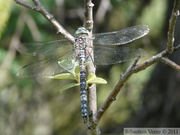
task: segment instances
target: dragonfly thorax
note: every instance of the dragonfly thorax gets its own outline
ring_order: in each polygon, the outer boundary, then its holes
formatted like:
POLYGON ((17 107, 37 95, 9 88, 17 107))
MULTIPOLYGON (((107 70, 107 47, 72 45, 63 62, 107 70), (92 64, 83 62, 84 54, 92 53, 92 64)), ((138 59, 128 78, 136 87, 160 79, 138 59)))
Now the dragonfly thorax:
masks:
POLYGON ((75 33, 75 48, 81 50, 85 50, 88 45, 89 41, 89 37, 87 36, 89 36, 89 32, 85 27, 82 27, 78 28, 78 29, 75 33))
POLYGON ((81 49, 86 49, 87 45, 87 38, 83 36, 79 36, 75 38, 75 48, 78 49, 83 50, 81 49))

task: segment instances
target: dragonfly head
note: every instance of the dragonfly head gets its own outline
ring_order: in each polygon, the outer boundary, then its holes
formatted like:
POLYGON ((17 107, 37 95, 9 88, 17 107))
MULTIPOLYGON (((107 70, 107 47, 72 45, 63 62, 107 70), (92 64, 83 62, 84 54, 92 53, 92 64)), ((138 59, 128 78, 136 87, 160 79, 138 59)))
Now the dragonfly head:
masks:
POLYGON ((75 33, 76 36, 80 34, 84 34, 89 35, 89 31, 84 27, 82 27, 78 28, 78 29, 75 33))

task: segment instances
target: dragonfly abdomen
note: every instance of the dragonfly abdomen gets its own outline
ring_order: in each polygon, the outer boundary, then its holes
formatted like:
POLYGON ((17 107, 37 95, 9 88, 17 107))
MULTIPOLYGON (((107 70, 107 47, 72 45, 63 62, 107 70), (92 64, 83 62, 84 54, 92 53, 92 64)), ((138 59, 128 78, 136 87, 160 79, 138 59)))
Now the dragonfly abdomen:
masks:
MULTIPOLYGON (((87 114, 88 116, 87 111, 87 95, 86 80, 86 71, 84 70, 82 71, 80 71, 80 96, 81 106, 82 116, 85 124, 87 121, 87 114)), ((82 66, 84 66, 83 64, 82 66)))
POLYGON ((84 64, 85 64, 86 60, 85 49, 83 49, 81 48, 79 52, 79 56, 80 72, 80 96, 81 106, 82 116, 85 124, 87 121, 88 114, 87 107, 87 94, 86 79, 86 68, 84 64))

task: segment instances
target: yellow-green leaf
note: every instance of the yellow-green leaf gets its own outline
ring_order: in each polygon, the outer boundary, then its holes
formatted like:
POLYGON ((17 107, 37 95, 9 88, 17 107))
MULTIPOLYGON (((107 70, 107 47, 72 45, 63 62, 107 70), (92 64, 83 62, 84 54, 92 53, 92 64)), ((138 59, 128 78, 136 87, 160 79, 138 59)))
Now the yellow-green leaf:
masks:
POLYGON ((61 73, 63 74, 59 74, 54 76, 50 76, 49 78, 54 79, 69 79, 76 80, 76 76, 75 76, 71 73, 61 73))
POLYGON ((105 79, 98 77, 94 74, 90 74, 88 77, 87 82, 87 84, 106 84, 107 82, 105 79))

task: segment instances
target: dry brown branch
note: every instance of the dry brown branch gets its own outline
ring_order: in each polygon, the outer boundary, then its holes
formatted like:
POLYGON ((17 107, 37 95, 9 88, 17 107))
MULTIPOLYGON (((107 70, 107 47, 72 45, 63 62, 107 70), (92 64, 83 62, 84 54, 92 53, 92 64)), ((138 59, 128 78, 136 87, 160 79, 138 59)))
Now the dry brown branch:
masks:
POLYGON ((160 58, 160 61, 163 62, 163 63, 168 65, 178 71, 180 71, 180 66, 166 57, 164 57, 160 58))
MULTIPOLYGON (((105 112, 116 98, 117 95, 120 91, 124 85, 127 80, 135 73, 137 73, 145 69, 155 63, 159 61, 163 57, 169 55, 169 53, 165 50, 158 54, 139 64, 135 65, 137 63, 135 59, 135 61, 125 72, 125 73, 121 75, 120 79, 113 90, 112 91, 108 96, 105 102, 104 103, 97 112, 96 117, 97 121, 99 121, 105 112)), ((179 50, 180 49, 180 45, 179 45, 172 49, 175 51, 179 50)))
MULTIPOLYGON (((87 130, 88 128, 87 133, 89 135, 96 135, 100 134, 100 130, 97 127, 97 125, 95 117, 95 113, 97 112, 97 108, 96 85, 94 84, 89 87, 88 88, 88 98, 89 114, 89 123, 87 123, 87 130)), ((84 26, 90 31, 90 35, 88 36, 92 37, 93 21, 93 7, 94 5, 91 0, 85 0, 84 3, 85 17, 84 26)), ((96 69, 93 63, 91 62, 89 65, 88 63, 87 70, 89 74, 91 73, 95 74, 95 71, 96 69)), ((94 59, 93 52, 94 51, 89 51, 91 52, 90 55, 92 59, 94 59)), ((93 43, 90 43, 92 44, 88 44, 91 46, 93 46, 93 43)))
POLYGON ((171 62, 167 60, 166 61, 163 57, 169 54, 170 53, 172 53, 180 48, 180 45, 173 47, 174 35, 174 30, 177 17, 179 14, 179 9, 178 11, 180 4, 180 0, 175 0, 174 5, 172 12, 172 14, 169 25, 168 37, 167 50, 163 51, 160 53, 154 56, 153 56, 144 62, 135 66, 131 66, 135 64, 133 64, 128 68, 124 74, 123 74, 115 87, 109 95, 104 103, 97 112, 96 117, 97 121, 99 121, 105 112, 109 107, 114 100, 115 100, 117 95, 120 91, 122 87, 123 87, 125 82, 129 79, 129 77, 133 75, 133 74, 145 69, 155 63, 159 61, 161 61, 165 62, 170 66, 178 70, 179 66, 173 62, 171 62), (135 68, 132 68, 133 67, 135 68))

